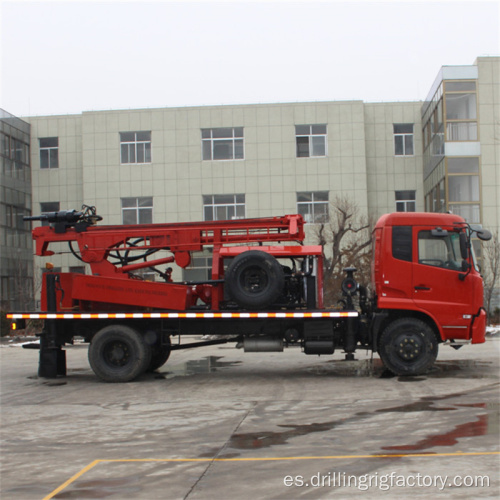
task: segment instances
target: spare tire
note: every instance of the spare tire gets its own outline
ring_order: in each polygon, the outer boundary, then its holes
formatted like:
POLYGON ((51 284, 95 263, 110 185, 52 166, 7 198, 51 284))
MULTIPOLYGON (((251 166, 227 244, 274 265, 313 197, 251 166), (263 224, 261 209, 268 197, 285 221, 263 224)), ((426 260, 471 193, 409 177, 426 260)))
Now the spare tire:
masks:
POLYGON ((234 258, 226 271, 225 286, 229 298, 237 303, 240 307, 248 309, 264 309, 276 302, 279 297, 283 294, 285 279, 284 273, 282 268, 278 261, 273 256, 262 251, 254 250, 244 252, 234 258))

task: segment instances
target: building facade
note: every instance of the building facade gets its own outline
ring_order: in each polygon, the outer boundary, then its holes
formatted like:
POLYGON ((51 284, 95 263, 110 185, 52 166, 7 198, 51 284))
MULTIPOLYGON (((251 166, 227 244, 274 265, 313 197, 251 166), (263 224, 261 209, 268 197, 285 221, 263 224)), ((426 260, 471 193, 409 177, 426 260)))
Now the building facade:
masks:
MULTIPOLYGON (((79 115, 30 117, 33 213, 79 208, 84 204, 95 205, 105 224, 174 222, 272 216, 300 212, 310 225, 327 221, 337 197, 346 197, 356 204, 361 213, 376 218, 384 213, 398 211, 452 211, 496 231, 500 223, 500 129, 500 57, 479 58, 472 66, 442 68, 425 102, 369 103, 358 101, 214 106, 85 112, 79 115)), ((62 269, 85 272, 62 247, 61 254, 53 262, 62 269)), ((192 273, 205 272, 209 256, 198 256, 192 273)))
POLYGON ((25 309, 33 306, 33 266, 31 232, 29 224, 23 221, 23 217, 31 215, 32 190, 31 185, 30 152, 30 124, 0 109, 0 283, 1 287, 0 304, 2 310, 25 309))
MULTIPOLYGON (((40 212, 76 208, 83 204, 94 205, 107 224, 193 221, 272 216, 299 212, 311 224, 328 221, 332 203, 339 197, 347 197, 358 206, 361 213, 376 216, 399 209, 424 210, 421 165, 420 103, 367 105, 360 101, 304 103, 90 112, 77 116, 32 118, 33 170, 33 204, 40 212), (397 126, 411 132, 400 135, 397 126), (402 137, 404 147, 398 146, 402 137)), ((56 263, 57 267, 70 268, 72 257, 63 255, 56 263)))
MULTIPOLYGON (((441 69, 422 107, 422 120, 424 155, 423 162, 425 207, 426 211, 450 211, 462 216, 470 223, 481 223, 497 232, 500 224, 500 169, 500 98, 499 85, 500 71, 498 58, 479 58, 474 66, 446 66, 441 69)), ((476 250, 480 253, 480 246, 478 242, 476 250)))

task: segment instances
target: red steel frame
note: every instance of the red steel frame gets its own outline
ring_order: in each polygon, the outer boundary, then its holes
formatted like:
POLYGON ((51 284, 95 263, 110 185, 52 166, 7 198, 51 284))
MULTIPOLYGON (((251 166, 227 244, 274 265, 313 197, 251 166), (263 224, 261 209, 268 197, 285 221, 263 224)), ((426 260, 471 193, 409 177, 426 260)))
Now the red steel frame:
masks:
MULTIPOLYGON (((83 310, 118 310, 145 310, 158 309, 187 310, 200 298, 210 305, 212 310, 219 310, 224 295, 222 283, 211 283, 196 285, 140 281, 128 275, 131 271, 174 262, 183 269, 191 263, 191 252, 199 251, 208 246, 213 247, 212 280, 222 280, 224 275, 223 260, 248 250, 260 250, 277 257, 300 257, 313 256, 318 259, 317 272, 317 307, 323 308, 322 246, 304 246, 304 223, 301 215, 288 215, 280 217, 219 221, 141 225, 91 226, 82 231, 70 226, 63 232, 58 232, 51 226, 36 227, 33 231, 33 238, 36 243, 36 255, 49 256, 55 254, 49 247, 51 243, 73 242, 77 244, 81 260, 90 265, 92 275, 60 273, 60 291, 57 307, 62 311, 74 310, 75 306, 83 310), (113 253, 130 253, 165 250, 173 254, 166 257, 132 264, 114 263, 109 260, 113 253), (278 245, 261 246, 266 242, 274 242, 278 245), (298 241, 299 245, 281 244, 298 241)), ((42 310, 46 310, 46 293, 42 289, 42 310)))

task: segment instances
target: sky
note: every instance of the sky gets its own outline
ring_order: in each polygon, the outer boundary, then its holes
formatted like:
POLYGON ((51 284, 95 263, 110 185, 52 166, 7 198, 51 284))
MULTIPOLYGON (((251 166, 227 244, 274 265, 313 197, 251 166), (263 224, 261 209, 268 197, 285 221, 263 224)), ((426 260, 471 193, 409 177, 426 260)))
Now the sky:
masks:
POLYGON ((0 0, 0 107, 17 116, 76 114, 85 111, 255 103, 360 100, 367 102, 417 101, 425 99, 441 67, 445 65, 472 65, 478 56, 499 55, 500 1, 333 1, 228 1, 224 2, 202 1, 46 1, 0 0))

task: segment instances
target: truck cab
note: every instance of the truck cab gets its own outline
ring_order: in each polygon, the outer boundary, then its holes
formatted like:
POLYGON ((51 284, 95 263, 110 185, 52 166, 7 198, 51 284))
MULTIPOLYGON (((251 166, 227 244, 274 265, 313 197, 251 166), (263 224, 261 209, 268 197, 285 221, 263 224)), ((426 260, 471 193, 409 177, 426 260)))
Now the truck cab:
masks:
MULTIPOLYGON (((489 239, 489 233, 483 230, 474 232, 464 219, 456 215, 436 213, 393 213, 382 216, 377 223, 373 235, 374 249, 372 267, 372 282, 376 310, 386 314, 386 324, 392 323, 396 318, 411 318, 427 324, 435 335, 437 342, 448 341, 455 344, 462 342, 481 343, 485 341, 485 327, 486 315, 483 305, 483 282, 473 252, 471 238, 489 239)), ((418 336, 410 335, 409 341, 415 343, 418 336)), ((400 340, 407 345, 404 335, 400 333, 400 340)))

